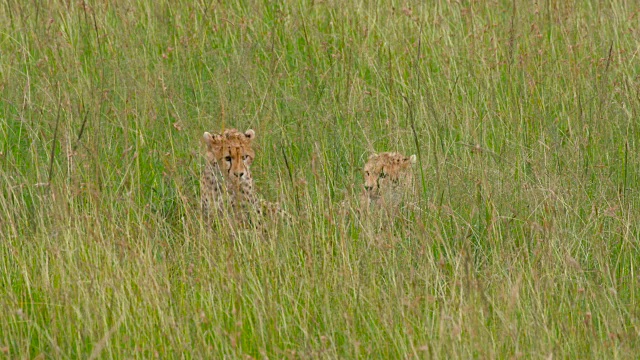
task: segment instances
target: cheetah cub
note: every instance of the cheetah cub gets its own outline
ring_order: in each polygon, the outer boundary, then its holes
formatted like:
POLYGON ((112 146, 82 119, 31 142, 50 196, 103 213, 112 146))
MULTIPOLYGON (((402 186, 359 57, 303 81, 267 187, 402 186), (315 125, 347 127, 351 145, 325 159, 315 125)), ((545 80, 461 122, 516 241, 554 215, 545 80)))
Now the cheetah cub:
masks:
POLYGON ((252 221, 252 213, 261 216, 283 213, 277 204, 268 202, 258 197, 255 192, 250 167, 256 154, 252 148, 252 143, 255 138, 255 130, 249 129, 243 133, 235 129, 227 129, 221 134, 204 133, 203 138, 206 145, 206 163, 201 182, 201 203, 203 214, 208 218, 215 215, 221 216, 231 209, 232 216, 241 221, 252 221))
POLYGON ((416 162, 416 155, 412 155, 408 157, 396 152, 384 152, 377 154, 373 154, 369 157, 367 162, 364 167, 364 192, 362 198, 364 204, 369 205, 384 205, 397 206, 402 200, 405 195, 413 189, 413 171, 412 167, 416 162))

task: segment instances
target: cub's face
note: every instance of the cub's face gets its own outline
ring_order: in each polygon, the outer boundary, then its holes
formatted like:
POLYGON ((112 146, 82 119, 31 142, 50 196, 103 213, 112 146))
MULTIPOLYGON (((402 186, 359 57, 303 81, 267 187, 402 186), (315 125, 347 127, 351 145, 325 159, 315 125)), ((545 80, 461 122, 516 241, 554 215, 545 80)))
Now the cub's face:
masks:
POLYGON ((382 190, 393 188, 406 182, 407 178, 412 176, 411 171, 411 167, 416 161, 416 156, 414 155, 407 157, 397 153, 382 153, 371 155, 364 167, 364 187, 367 195, 372 198, 377 198, 382 190))
POLYGON ((250 129, 243 133, 233 129, 228 129, 222 134, 212 134, 205 132, 203 136, 204 141, 207 146, 207 157, 209 161, 217 163, 224 177, 233 184, 239 184, 251 180, 250 166, 254 158, 255 154, 252 148, 252 142, 255 137, 255 132, 250 129))

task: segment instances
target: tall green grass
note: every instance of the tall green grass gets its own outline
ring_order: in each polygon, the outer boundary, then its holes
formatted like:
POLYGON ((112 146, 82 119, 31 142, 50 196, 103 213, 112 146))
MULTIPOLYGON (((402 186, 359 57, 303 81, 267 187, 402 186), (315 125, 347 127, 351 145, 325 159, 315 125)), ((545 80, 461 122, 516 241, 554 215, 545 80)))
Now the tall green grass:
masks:
POLYGON ((639 237, 640 8, 632 1, 352 2, 333 1, 225 2, 148 0, 25 2, 7 1, 0 6, 0 307, 0 355, 9 358, 409 358, 635 358, 640 350, 639 237), (198 199, 202 133, 228 127, 256 129, 257 156, 252 169, 261 196, 278 201, 295 218, 295 227, 275 222, 260 230, 207 227, 200 219, 198 199), (419 155, 416 205, 401 210, 396 217, 363 215, 358 208, 362 165, 370 152, 390 150, 419 155))

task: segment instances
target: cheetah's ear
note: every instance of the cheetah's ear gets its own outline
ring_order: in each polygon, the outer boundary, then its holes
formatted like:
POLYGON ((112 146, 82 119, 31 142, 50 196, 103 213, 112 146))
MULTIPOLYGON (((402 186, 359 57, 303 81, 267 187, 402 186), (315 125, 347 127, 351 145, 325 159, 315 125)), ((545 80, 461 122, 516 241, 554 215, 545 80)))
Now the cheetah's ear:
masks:
POLYGON ((213 136, 208 132, 204 132, 203 137, 203 141, 208 145, 212 143, 213 141, 213 136))
POLYGON ((417 158, 415 154, 414 154, 409 157, 409 161, 411 164, 415 164, 417 160, 417 158))
POLYGON ((248 129, 244 134, 247 139, 249 140, 253 140, 255 137, 255 131, 252 129, 248 129))
POLYGON ((378 157, 378 154, 374 153, 375 154, 371 154, 368 159, 368 161, 372 160, 378 157))
POLYGON ((221 135, 217 134, 210 134, 209 132, 205 132, 203 135, 203 141, 209 146, 213 146, 213 145, 221 140, 221 135))

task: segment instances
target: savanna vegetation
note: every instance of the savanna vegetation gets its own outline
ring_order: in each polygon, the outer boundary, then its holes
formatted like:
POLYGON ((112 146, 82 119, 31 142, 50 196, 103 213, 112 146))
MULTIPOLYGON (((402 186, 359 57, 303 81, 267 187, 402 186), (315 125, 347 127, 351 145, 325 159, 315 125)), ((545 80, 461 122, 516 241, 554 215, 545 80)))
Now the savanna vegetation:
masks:
POLYGON ((640 5, 633 1, 306 1, 185 1, 151 0, 23 1, 5 0, 0 9, 0 357, 13 358, 531 358, 636 358, 640 350, 640 167, 640 5), (203 161, 202 133, 231 127, 256 130, 256 158, 252 170, 260 196, 279 203, 296 220, 293 226, 273 220, 260 229, 207 227, 199 213, 199 179, 203 161), (358 206, 364 160, 372 151, 396 151, 417 155, 415 197, 398 211, 365 215, 358 206))

